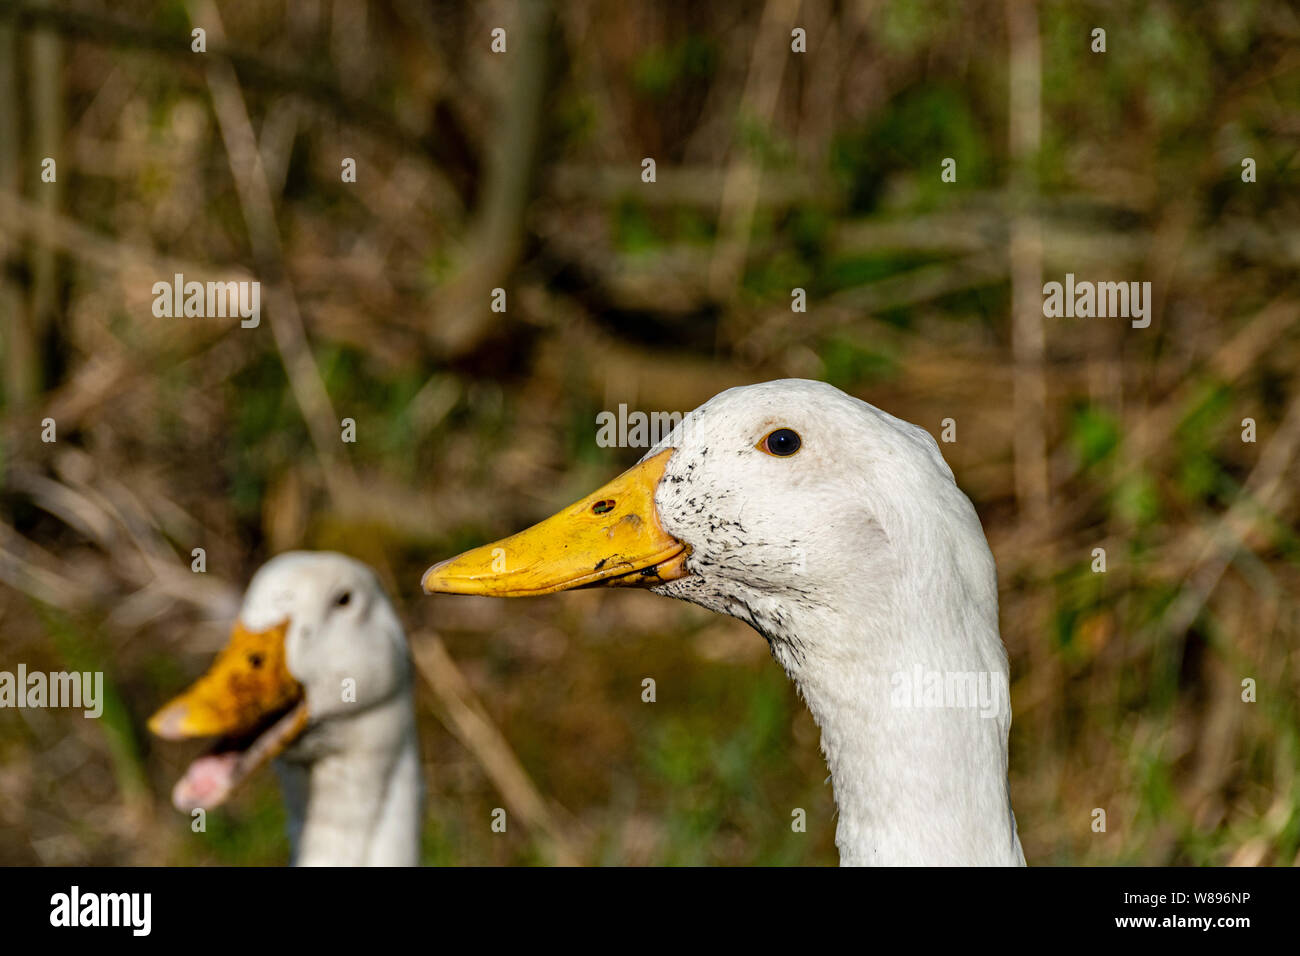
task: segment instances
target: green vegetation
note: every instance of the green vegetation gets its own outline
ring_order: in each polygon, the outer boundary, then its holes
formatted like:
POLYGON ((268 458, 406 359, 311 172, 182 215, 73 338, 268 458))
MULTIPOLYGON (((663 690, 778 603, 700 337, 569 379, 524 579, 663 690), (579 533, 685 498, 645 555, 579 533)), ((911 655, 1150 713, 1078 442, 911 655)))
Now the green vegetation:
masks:
MULTIPOLYGON (((790 54, 786 24, 772 42, 782 68, 753 55, 758 15, 706 4, 556 5, 536 111, 522 77, 539 49, 512 25, 510 61, 489 53, 478 18, 376 8, 364 44, 287 4, 222 3, 243 101, 261 150, 279 242, 258 235, 243 168, 231 159, 205 75, 176 53, 61 29, 61 73, 11 77, 27 97, 54 84, 65 105, 58 199, 32 179, 0 197, 0 316, 0 666, 102 669, 109 695, 103 718, 0 712, 0 863, 280 863, 289 853, 275 777, 264 771, 197 835, 167 794, 197 749, 150 738, 147 716, 204 668, 230 621, 222 605, 273 552, 338 547, 375 564, 412 634, 437 633, 586 861, 603 864, 832 864, 835 811, 815 725, 761 639, 737 623, 640 593, 587 592, 512 603, 426 598, 417 583, 428 563, 541 519, 638 459, 644 449, 598 447, 596 414, 619 408, 685 412, 727 386, 788 375, 824 379, 938 435, 951 416, 959 439, 940 448, 979 512, 998 563, 1003 630, 1012 672, 1011 785, 1026 857, 1035 864, 1294 864, 1300 851, 1299 469, 1300 317, 1294 262, 1300 209, 1295 11, 1275 2, 1036 4, 1042 123, 1012 113, 1006 5, 927 3, 829 5, 804 54, 790 54), (261 326, 247 331, 228 318, 153 318, 147 291, 182 267, 193 280, 256 275, 264 281, 261 326), (1036 285, 1070 273, 1097 281, 1152 281, 1157 302, 1147 330, 1109 319, 1038 319, 1036 285), (1025 486, 1026 463, 1049 476, 1043 511, 1025 486), (270 292, 280 279, 302 319, 303 349, 291 313, 270 292), (1012 154, 1011 125, 1033 129, 1027 152, 1012 154), (194 547, 207 550, 207 576, 188 575, 194 547), (1109 30, 1106 54, 1089 49, 1098 22, 1109 30), (57 417, 58 443, 39 440, 44 417, 57 417), (342 156, 357 159, 357 183, 340 181, 342 156), (357 442, 337 442, 344 417, 356 421, 357 442), (643 158, 657 160, 657 182, 640 182, 643 158), (645 677, 657 680, 656 703, 639 699, 645 677), (956 158, 956 182, 940 179, 944 158, 956 158)), ((423 682, 417 693, 428 800, 423 856, 428 864, 548 862, 545 842, 521 824, 493 835, 487 821, 503 799, 476 755, 441 721, 445 703, 423 682)), ((0 166, 33 170, 48 153, 29 103, 1 104, 23 135, 0 146, 0 166)), ((136 28, 189 34, 185 5, 169 2, 136 28)), ((76 7, 125 20, 130 13, 96 0, 76 7)))

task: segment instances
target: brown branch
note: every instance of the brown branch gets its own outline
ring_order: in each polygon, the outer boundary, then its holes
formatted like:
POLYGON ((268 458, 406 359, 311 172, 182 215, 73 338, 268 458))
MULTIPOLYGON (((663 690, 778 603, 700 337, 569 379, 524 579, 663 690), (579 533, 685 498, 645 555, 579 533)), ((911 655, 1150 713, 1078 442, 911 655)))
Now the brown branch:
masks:
MULTIPOLYGON (((242 83, 259 89, 299 95, 317 104, 348 123, 368 131, 408 151, 439 158, 442 148, 436 135, 407 128, 377 103, 357 97, 326 74, 285 68, 266 59, 233 48, 221 41, 209 43, 205 58, 226 61, 242 83)), ((189 34, 101 15, 87 9, 69 9, 18 0, 0 4, 0 20, 12 20, 15 30, 49 32, 80 41, 112 47, 136 49, 169 56, 176 65, 195 67, 205 63, 191 52, 189 34)))
MULTIPOLYGON (((295 293, 287 275, 272 193, 237 76, 228 60, 210 59, 206 71, 213 107, 226 149, 253 254, 266 281, 269 324, 293 393, 322 466, 325 482, 336 505, 346 509, 358 486, 350 465, 340 456, 339 420, 310 349, 295 293)), ((189 5, 192 23, 204 27, 217 43, 224 42, 224 31, 219 12, 212 0, 193 0, 189 5)))
MULTIPOLYGON (((718 301, 728 301, 736 290, 744 265, 761 183, 761 168, 744 143, 744 129, 734 130, 733 155, 723 184, 717 242, 714 248, 709 271, 709 289, 718 301)), ((764 131, 771 127, 777 104, 785 65, 789 55, 788 40, 798 7, 798 0, 767 0, 758 26, 739 112, 741 123, 752 122, 764 131)))
POLYGON ((1212 527, 1195 532, 1204 541, 1199 551, 1189 564, 1181 590, 1162 617, 1161 626, 1168 634, 1183 635, 1193 624, 1236 555, 1248 547, 1246 538, 1264 516, 1278 512, 1295 491, 1292 464, 1300 448, 1300 396, 1296 396, 1274 435, 1262 449, 1257 464, 1248 477, 1237 500, 1212 527))
POLYGON ((1048 396, 1045 365, 1046 343, 1041 294, 1043 247, 1041 227, 1034 208, 1038 185, 1033 171, 1041 146, 1041 48, 1036 5, 1020 0, 1007 0, 1006 10, 1010 48, 1009 91, 1010 152, 1013 166, 1011 195, 1013 212, 1011 221, 1009 254, 1012 292, 1012 340, 1015 369, 1013 380, 1014 456, 1014 482, 1021 519, 1030 526, 1048 531, 1049 480, 1046 423, 1045 418, 1048 396))
POLYGON ((514 814, 518 815, 529 829, 539 835, 554 864, 565 866, 578 865, 580 857, 557 822, 552 812, 502 734, 490 718, 438 635, 427 632, 412 636, 412 652, 418 670, 435 693, 445 712, 443 722, 478 760, 514 814))
MULTIPOLYGON (((37 364, 35 343, 27 316, 26 305, 18 288, 7 280, 8 259, 17 244, 11 240, 11 230, 0 230, 0 314, 8 318, 0 327, 0 349, 3 353, 4 395, 7 408, 20 408, 34 397, 37 388, 33 371, 37 364)), ((17 34, 9 25, 0 25, 0 192, 20 192, 22 183, 20 136, 17 34)), ((6 223, 13 217, 5 216, 6 223)))
POLYGON ((553 14, 548 0, 525 0, 516 6, 521 15, 519 25, 510 35, 507 56, 518 58, 511 70, 513 80, 492 148, 482 203, 470 228, 466 251, 456 275, 438 295, 435 309, 436 323, 429 334, 436 347, 450 357, 471 351, 496 322, 509 315, 490 311, 492 290, 505 284, 524 247, 525 218, 534 185, 552 38, 553 14))

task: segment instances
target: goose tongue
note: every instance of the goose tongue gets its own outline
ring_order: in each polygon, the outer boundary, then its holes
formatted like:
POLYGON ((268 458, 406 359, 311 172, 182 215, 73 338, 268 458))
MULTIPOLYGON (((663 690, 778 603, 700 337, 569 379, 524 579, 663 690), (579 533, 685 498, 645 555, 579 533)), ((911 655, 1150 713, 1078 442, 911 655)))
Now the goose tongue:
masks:
POLYGON ((247 746, 225 750, 226 740, 219 744, 215 750, 193 761, 173 789, 172 800, 175 808, 187 812, 197 808, 211 809, 223 803, 238 785, 278 754, 302 732, 308 720, 306 701, 301 701, 273 722, 268 728, 248 740, 247 746))
POLYGON ((199 807, 210 808, 221 805, 237 783, 236 776, 240 755, 234 751, 229 753, 205 755, 192 762, 173 789, 172 800, 175 807, 183 811, 189 811, 199 807))

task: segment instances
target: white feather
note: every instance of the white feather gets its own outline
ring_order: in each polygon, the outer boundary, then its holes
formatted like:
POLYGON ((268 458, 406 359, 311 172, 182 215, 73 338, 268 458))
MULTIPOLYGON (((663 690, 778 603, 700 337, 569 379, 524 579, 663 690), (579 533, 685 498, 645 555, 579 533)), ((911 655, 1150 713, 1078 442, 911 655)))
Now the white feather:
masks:
POLYGON ((310 722, 305 732, 275 761, 288 809, 295 865, 416 865, 419 854, 422 787, 411 687, 411 667, 403 628, 373 571, 364 564, 341 554, 322 552, 290 552, 273 558, 257 572, 249 586, 241 612, 242 622, 251 630, 265 629, 287 619, 286 651, 289 671, 304 687, 310 722), (355 700, 347 700, 344 681, 354 681, 355 700), (347 604, 337 604, 346 592, 347 604))
POLYGON ((836 841, 843 864, 1024 865, 1009 797, 1007 743, 1010 721, 1006 654, 999 634, 995 566, 978 518, 929 433, 821 382, 784 380, 727 390, 692 412, 648 456, 675 447, 655 497, 662 528, 690 546, 689 575, 655 590, 745 620, 762 634, 808 704, 819 727, 839 812, 836 841), (987 692, 979 706, 925 706, 926 698, 903 701, 902 693, 915 687, 919 682, 981 680, 987 692), (755 447, 777 428, 792 428, 803 441, 797 454, 778 458, 755 447))

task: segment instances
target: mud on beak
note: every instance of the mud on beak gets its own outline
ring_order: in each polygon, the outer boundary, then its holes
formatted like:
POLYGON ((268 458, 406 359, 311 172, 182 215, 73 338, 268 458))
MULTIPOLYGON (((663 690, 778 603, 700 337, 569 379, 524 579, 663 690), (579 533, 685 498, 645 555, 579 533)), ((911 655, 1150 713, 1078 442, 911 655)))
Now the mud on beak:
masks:
POLYGON ((227 645, 202 677, 152 716, 147 725, 154 734, 170 740, 205 737, 219 737, 212 751, 194 761, 173 790, 173 803, 178 809, 213 808, 223 802, 237 785, 290 744, 305 729, 308 714, 303 689, 288 671, 285 649, 288 621, 255 633, 237 621, 227 645))
POLYGON ((655 508, 655 492, 674 449, 668 449, 638 464, 592 494, 529 529, 502 540, 472 550, 430 567, 421 582, 425 592, 513 597, 539 595, 582 587, 605 586, 652 587, 686 576, 685 562, 690 548, 662 530, 655 508))

